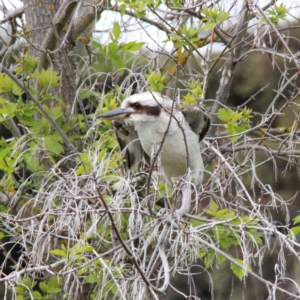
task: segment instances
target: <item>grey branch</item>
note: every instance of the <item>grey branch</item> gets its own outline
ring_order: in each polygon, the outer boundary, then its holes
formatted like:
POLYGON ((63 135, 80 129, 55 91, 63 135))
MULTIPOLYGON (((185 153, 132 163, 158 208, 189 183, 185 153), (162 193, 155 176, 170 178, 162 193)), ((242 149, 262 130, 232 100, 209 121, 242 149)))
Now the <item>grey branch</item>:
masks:
MULTIPOLYGON (((232 48, 233 50, 229 53, 224 65, 223 70, 222 77, 219 88, 216 95, 216 100, 213 106, 211 113, 211 123, 216 125, 217 121, 217 114, 219 109, 221 105, 226 103, 229 95, 229 91, 233 81, 233 76, 236 65, 236 59, 239 55, 241 51, 242 46, 238 44, 240 44, 243 39, 246 32, 248 21, 248 12, 247 7, 245 1, 241 8, 240 13, 241 16, 238 23, 236 25, 235 31, 234 38, 232 42, 232 48)), ((217 129, 217 126, 212 126, 208 134, 210 136, 214 136, 217 129)))

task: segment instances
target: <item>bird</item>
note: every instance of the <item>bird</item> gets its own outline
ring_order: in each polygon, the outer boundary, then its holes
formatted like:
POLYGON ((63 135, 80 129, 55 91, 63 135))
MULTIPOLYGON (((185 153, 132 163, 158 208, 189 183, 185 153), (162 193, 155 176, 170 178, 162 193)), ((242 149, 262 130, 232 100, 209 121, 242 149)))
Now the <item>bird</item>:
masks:
POLYGON ((183 177, 190 169, 192 183, 199 187, 203 179, 203 173, 204 167, 199 142, 203 139, 209 128, 210 124, 209 117, 199 105, 188 105, 185 109, 181 110, 177 103, 166 96, 156 92, 145 92, 131 95, 122 102, 120 107, 99 115, 99 118, 106 120, 112 120, 120 148, 125 150, 125 157, 128 170, 143 160, 149 163, 152 156, 153 158, 153 150, 160 148, 159 159, 161 169, 166 182, 172 185, 177 180, 183 177))

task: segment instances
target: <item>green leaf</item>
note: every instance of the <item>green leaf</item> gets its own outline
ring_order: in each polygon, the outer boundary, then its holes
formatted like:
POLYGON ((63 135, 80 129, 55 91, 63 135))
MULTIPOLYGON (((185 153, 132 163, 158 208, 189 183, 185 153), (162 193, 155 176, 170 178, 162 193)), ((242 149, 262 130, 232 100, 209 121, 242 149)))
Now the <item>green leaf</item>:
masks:
POLYGON ((113 67, 114 70, 118 70, 121 76, 123 73, 125 71, 121 69, 123 69, 127 66, 126 65, 123 59, 120 55, 113 54, 111 53, 110 55, 113 67))
POLYGON ((0 169, 4 171, 8 174, 12 174, 15 170, 13 163, 10 158, 11 152, 12 151, 10 147, 8 147, 4 149, 1 149, 0 154, 0 169))
POLYGON ((61 256, 61 257, 65 258, 67 257, 67 253, 64 251, 60 249, 53 249, 55 250, 51 250, 50 253, 57 256, 61 256))
POLYGON ((27 277, 22 280, 21 278, 20 283, 21 283, 25 285, 31 289, 35 287, 37 285, 37 281, 32 280, 32 278, 28 277, 27 277))
POLYGON ((45 101, 46 100, 56 100, 58 104, 62 107, 66 107, 66 106, 62 99, 58 97, 57 97, 53 94, 43 94, 41 98, 41 102, 45 101))
POLYGON ((56 106, 52 108, 51 109, 49 112, 51 116, 55 121, 59 118, 62 117, 64 112, 63 111, 61 106, 56 106))
POLYGON ((170 33, 169 36, 171 41, 176 40, 182 40, 182 37, 179 35, 174 33, 170 33))
POLYGON ((123 50, 126 51, 138 51, 144 44, 145 46, 145 42, 140 42, 138 43, 134 41, 132 42, 125 43, 122 47, 123 50))
POLYGON ((216 241, 219 241, 220 245, 222 249, 226 249, 233 245, 239 245, 239 242, 232 232, 231 230, 219 230, 215 237, 216 241))
POLYGON ((13 103, 9 103, 9 102, 4 105, 1 105, 0 108, 0 114, 6 114, 12 117, 13 117, 14 112, 16 111, 18 107, 17 104, 13 103))
POLYGON ((149 89, 153 91, 162 92, 165 87, 165 83, 167 79, 167 74, 162 74, 160 71, 156 72, 149 70, 150 72, 150 74, 145 74, 145 77, 149 86, 149 89))
POLYGON ((36 78, 38 82, 38 83, 42 85, 45 90, 47 88, 59 86, 60 77, 56 71, 52 70, 52 68, 50 68, 46 70, 42 69, 43 70, 39 73, 40 72, 36 72, 33 74, 36 78))
POLYGON ((252 111, 252 109, 247 109, 249 108, 245 107, 242 112, 242 116, 246 118, 253 118, 252 111))
POLYGON ((231 117, 231 115, 229 111, 223 108, 220 108, 218 112, 218 117, 221 121, 228 122, 230 121, 231 117))
POLYGON ((300 226, 295 226, 297 227, 292 227, 290 230, 289 237, 292 238, 300 233, 300 226))
POLYGON ((31 118, 32 118, 35 112, 33 109, 27 108, 29 109, 25 108, 22 110, 22 115, 23 113, 22 118, 26 117, 31 118))
POLYGON ((280 5, 276 5, 276 4, 270 9, 267 11, 270 15, 269 18, 272 23, 276 25, 278 25, 279 20, 283 20, 287 21, 286 18, 289 11, 285 5, 286 4, 281 3, 280 5))
POLYGON ((126 9, 127 8, 125 4, 124 3, 120 5, 119 8, 120 12, 123 17, 124 13, 125 15, 126 9))
POLYGON ((5 234, 1 231, 0 232, 0 241, 4 236, 5 238, 5 234))
POLYGON ((226 21, 229 17, 230 14, 227 12, 219 12, 216 17, 216 19, 218 22, 222 22, 226 21))
POLYGON ((98 42, 94 40, 91 42, 91 43, 93 47, 97 48, 101 50, 102 49, 102 45, 98 42))
POLYGON ((0 73, 0 93, 4 93, 11 92, 12 88, 13 88, 14 82, 10 77, 4 74, 0 73))
POLYGON ((169 6, 172 8, 178 8, 182 7, 182 6, 184 2, 181 0, 172 0, 168 2, 169 6))
POLYGON ((237 134, 245 132, 248 128, 245 126, 238 126, 240 125, 234 127, 234 134, 237 134))
POLYGON ((115 39, 117 40, 119 39, 121 34, 121 30, 120 26, 118 22, 114 22, 113 29, 113 34, 115 39))
POLYGON ((219 208, 217 204, 215 203, 217 202, 211 201, 210 207, 210 211, 213 213, 216 213, 217 212, 219 208))
POLYGON ((261 245, 263 241, 260 234, 256 233, 251 233, 251 236, 255 241, 257 243, 260 245, 261 245))
POLYGON ((79 155, 80 159, 80 163, 82 163, 77 167, 76 172, 77 175, 87 174, 91 172, 92 170, 92 168, 90 160, 90 156, 86 153, 82 153, 79 155))
POLYGON ((39 284, 40 289, 45 293, 49 292, 48 291, 48 286, 45 282, 41 281, 39 284))
POLYGON ((64 149, 62 145, 62 138, 58 135, 49 135, 44 137, 44 142, 47 149, 52 152, 56 154, 60 154, 63 153, 64 149))
MULTIPOLYGON (((118 43, 110 43, 105 47, 104 51, 106 52, 103 54, 108 54, 108 57, 110 57, 120 49, 120 47, 118 43)), ((117 55, 116 53, 115 55, 117 55)))
POLYGON ((217 217, 223 216, 224 215, 229 213, 227 212, 231 211, 227 208, 219 210, 218 210, 215 215, 217 217))
POLYGON ((98 275, 90 274, 84 278, 85 282, 90 283, 94 283, 99 282, 99 278, 100 279, 98 275))
POLYGON ((210 253, 209 251, 205 257, 204 262, 206 268, 210 268, 214 263, 215 261, 215 253, 214 251, 210 251, 210 253))
POLYGON ((114 294, 116 293, 117 289, 117 287, 115 283, 111 281, 108 281, 105 286, 103 290, 104 295, 107 291, 109 291, 114 294))
POLYGON ((77 254, 85 252, 90 252, 94 250, 94 247, 90 246, 86 246, 88 245, 84 246, 83 246, 78 249, 77 250, 76 252, 77 254))
POLYGON ((192 104, 196 104, 197 102, 195 95, 194 95, 190 93, 187 94, 183 96, 184 100, 184 101, 181 102, 181 108, 184 108, 188 105, 192 104))
POLYGON ((81 90, 80 88, 79 94, 82 99, 84 99, 88 98, 94 94, 94 91, 91 91, 90 88, 82 88, 81 90))
MULTIPOLYGON (((181 29, 181 31, 186 37, 186 38, 190 39, 198 36, 196 35, 200 32, 201 28, 186 27, 188 26, 185 24, 184 24, 181 29)), ((198 38, 197 39, 198 41, 198 38)))
POLYGON ((15 71, 17 74, 26 73, 23 75, 27 76, 27 74, 30 75, 36 70, 38 63, 38 58, 30 56, 29 55, 28 51, 25 55, 25 56, 20 57, 18 56, 14 56, 14 58, 19 64, 15 71))
POLYGON ((218 24, 219 23, 226 21, 229 17, 229 13, 227 12, 221 12, 217 9, 219 8, 213 8, 206 6, 205 6, 201 9, 201 13, 207 17, 203 19, 200 21, 205 22, 205 25, 200 29, 203 30, 211 30, 215 28, 218 24))
POLYGON ((212 30, 216 27, 217 23, 213 22, 206 22, 200 29, 203 31, 208 31, 212 30))
POLYGON ((61 288, 57 287, 53 287, 49 288, 48 286, 48 293, 53 294, 55 293, 59 293, 63 290, 61 288))
POLYGON ((35 300, 37 299, 37 300, 41 299, 45 299, 44 296, 42 296, 38 291, 34 291, 33 290, 32 295, 35 300))
POLYGON ((229 138, 233 141, 237 140, 239 137, 237 134, 241 134, 242 133, 250 128, 251 128, 251 123, 250 118, 252 118, 252 110, 248 109, 245 107, 241 112, 237 111, 234 111, 230 109, 225 109, 221 108, 218 113, 218 115, 219 119, 227 123, 223 126, 225 126, 227 130, 228 135, 236 135, 238 136, 231 137, 229 138))
POLYGON ((61 288, 63 281, 62 277, 53 277, 55 278, 51 278, 48 282, 48 293, 52 294, 56 293, 60 293, 62 290, 61 288))
POLYGON ((14 290, 15 288, 15 292, 20 293, 20 294, 26 292, 26 288, 25 287, 21 285, 16 285, 18 286, 15 286, 14 290))
POLYGON ((200 252, 199 252, 198 256, 200 257, 198 258, 203 258, 206 254, 208 252, 202 251, 200 252))
POLYGON ((196 220, 193 219, 191 220, 190 221, 191 228, 193 228, 203 225, 205 222, 204 221, 196 220))
POLYGON ((42 170, 44 166, 42 165, 37 157, 31 155, 33 154, 30 153, 25 153, 23 156, 23 158, 27 166, 30 171, 35 172, 42 170))
POLYGON ((23 90, 22 89, 18 84, 14 83, 12 89, 12 93, 17 96, 21 96, 23 94, 23 90))
POLYGON ((244 268, 242 268, 239 266, 231 262, 231 263, 230 267, 234 274, 241 280, 246 276, 247 276, 247 270, 251 271, 251 267, 249 265, 245 265, 242 260, 238 259, 235 259, 236 262, 244 266, 244 268))
POLYGON ((217 257, 217 260, 218 264, 219 264, 223 263, 226 259, 227 258, 222 255, 220 253, 217 257))
POLYGON ((300 215, 296 216, 293 220, 293 223, 294 225, 300 223, 300 215))
POLYGON ((115 148, 118 144, 118 142, 116 138, 112 137, 113 138, 109 138, 105 144, 106 147, 110 149, 111 149, 115 148))

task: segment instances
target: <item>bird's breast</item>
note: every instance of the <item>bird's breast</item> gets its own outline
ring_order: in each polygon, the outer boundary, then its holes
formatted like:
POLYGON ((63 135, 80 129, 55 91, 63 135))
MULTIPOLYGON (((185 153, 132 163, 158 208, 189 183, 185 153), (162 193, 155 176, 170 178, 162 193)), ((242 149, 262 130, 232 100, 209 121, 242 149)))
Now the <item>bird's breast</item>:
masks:
POLYGON ((167 126, 163 127, 158 122, 153 126, 144 126, 136 127, 144 151, 151 157, 160 147, 161 143, 163 143, 160 153, 161 168, 166 178, 170 183, 172 178, 181 177, 187 172, 188 168, 192 170, 199 170, 201 174, 199 178, 200 183, 202 179, 203 164, 198 141, 198 137, 189 127, 185 126, 180 127, 172 121, 167 134, 166 131, 167 126))

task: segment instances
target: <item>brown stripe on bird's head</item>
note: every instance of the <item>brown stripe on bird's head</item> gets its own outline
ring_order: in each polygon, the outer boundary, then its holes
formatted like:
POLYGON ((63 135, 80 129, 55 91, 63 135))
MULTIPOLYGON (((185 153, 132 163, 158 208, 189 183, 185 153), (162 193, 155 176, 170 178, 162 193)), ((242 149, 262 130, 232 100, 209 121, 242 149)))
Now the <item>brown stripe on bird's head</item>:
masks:
POLYGON ((154 116, 159 116, 161 111, 161 109, 160 105, 151 106, 147 105, 142 105, 138 102, 134 102, 129 104, 129 106, 134 110, 133 114, 144 114, 154 116))

